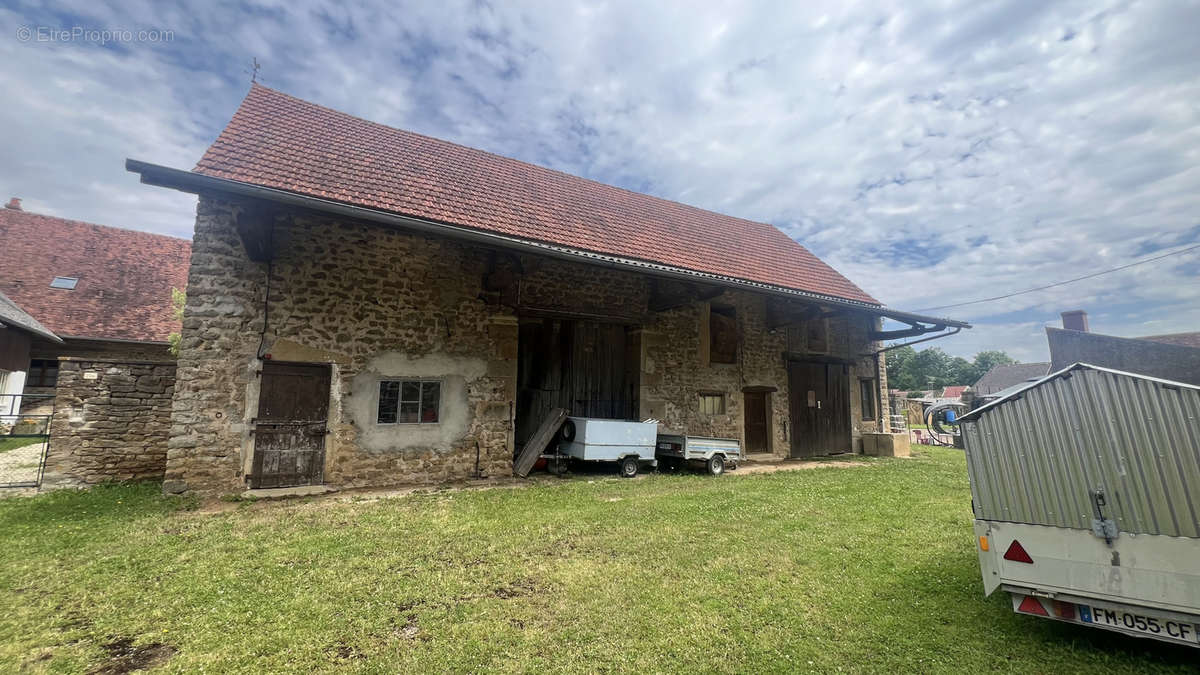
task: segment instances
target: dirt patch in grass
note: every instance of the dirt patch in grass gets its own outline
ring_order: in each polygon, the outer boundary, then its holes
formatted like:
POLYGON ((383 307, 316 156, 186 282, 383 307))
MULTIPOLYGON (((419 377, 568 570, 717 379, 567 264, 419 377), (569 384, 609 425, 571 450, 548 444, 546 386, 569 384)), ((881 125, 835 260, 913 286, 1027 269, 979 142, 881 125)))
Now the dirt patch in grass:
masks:
POLYGON ((827 461, 787 461, 775 463, 749 463, 740 465, 732 475, 744 475, 770 473, 781 471, 806 470, 821 468, 849 468, 869 466, 872 462, 861 460, 829 460, 827 461))
POLYGON ((132 637, 120 637, 104 645, 108 658, 101 664, 87 671, 91 675, 119 675, 149 668, 165 663, 178 651, 174 646, 156 642, 143 645, 135 645, 132 637))

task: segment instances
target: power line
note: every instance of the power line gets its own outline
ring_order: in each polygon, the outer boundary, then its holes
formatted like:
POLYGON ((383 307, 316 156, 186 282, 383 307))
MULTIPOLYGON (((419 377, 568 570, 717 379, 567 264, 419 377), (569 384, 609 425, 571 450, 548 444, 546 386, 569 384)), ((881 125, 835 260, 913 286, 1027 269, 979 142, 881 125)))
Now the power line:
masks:
POLYGON ((1123 270, 1140 265, 1156 261, 1172 256, 1189 252, 1200 248, 1200 244, 1154 257, 1086 275, 1038 287, 997 296, 970 301, 916 310, 922 312, 939 310, 959 307, 1004 299, 1068 284, 1123 270))

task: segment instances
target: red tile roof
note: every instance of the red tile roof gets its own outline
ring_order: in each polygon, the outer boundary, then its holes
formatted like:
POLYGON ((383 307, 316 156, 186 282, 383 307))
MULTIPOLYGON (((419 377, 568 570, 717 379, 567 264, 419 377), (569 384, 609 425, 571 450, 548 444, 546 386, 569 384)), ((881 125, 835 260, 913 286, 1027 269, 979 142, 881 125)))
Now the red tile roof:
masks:
POLYGON ((600 253, 650 261, 692 270, 873 304, 878 302, 774 226, 724 215, 622 189, 452 143, 381 125, 310 103, 255 84, 232 119, 193 170, 199 173, 419 218, 600 253))
POLYGON ((944 387, 941 394, 941 398, 960 398, 968 387, 966 384, 961 386, 950 386, 944 387))
POLYGON ((0 208, 0 290, 60 337, 84 337, 146 341, 166 341, 170 333, 180 329, 172 314, 171 289, 186 287, 192 242, 168 236, 115 228, 20 211, 0 208), (79 279, 73 291, 49 287, 54 277, 73 277, 79 279))

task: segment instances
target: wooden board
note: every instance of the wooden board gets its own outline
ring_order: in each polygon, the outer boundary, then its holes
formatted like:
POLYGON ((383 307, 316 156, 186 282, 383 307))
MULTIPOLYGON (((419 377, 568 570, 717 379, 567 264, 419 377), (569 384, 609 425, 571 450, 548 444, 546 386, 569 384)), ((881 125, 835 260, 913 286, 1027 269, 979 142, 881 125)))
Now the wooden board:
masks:
POLYGON ((553 408, 543 420, 537 431, 523 449, 514 463, 514 471, 518 476, 526 477, 532 469, 538 458, 560 429, 567 417, 567 410, 563 408, 553 408))

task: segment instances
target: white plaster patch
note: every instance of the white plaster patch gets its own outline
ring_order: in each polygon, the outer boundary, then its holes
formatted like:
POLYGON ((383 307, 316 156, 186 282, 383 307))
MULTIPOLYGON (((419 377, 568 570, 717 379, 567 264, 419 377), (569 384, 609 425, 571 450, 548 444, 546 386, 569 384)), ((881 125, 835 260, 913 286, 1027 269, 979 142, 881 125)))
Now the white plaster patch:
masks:
POLYGON ((480 358, 433 354, 415 358, 394 352, 381 354, 372 359, 352 381, 350 393, 344 408, 358 430, 357 446, 369 452, 397 451, 416 448, 449 451, 453 443, 467 435, 473 415, 467 393, 467 384, 486 375, 488 362, 480 358), (380 379, 435 378, 442 381, 442 396, 439 414, 440 420, 438 424, 376 424, 380 379))

